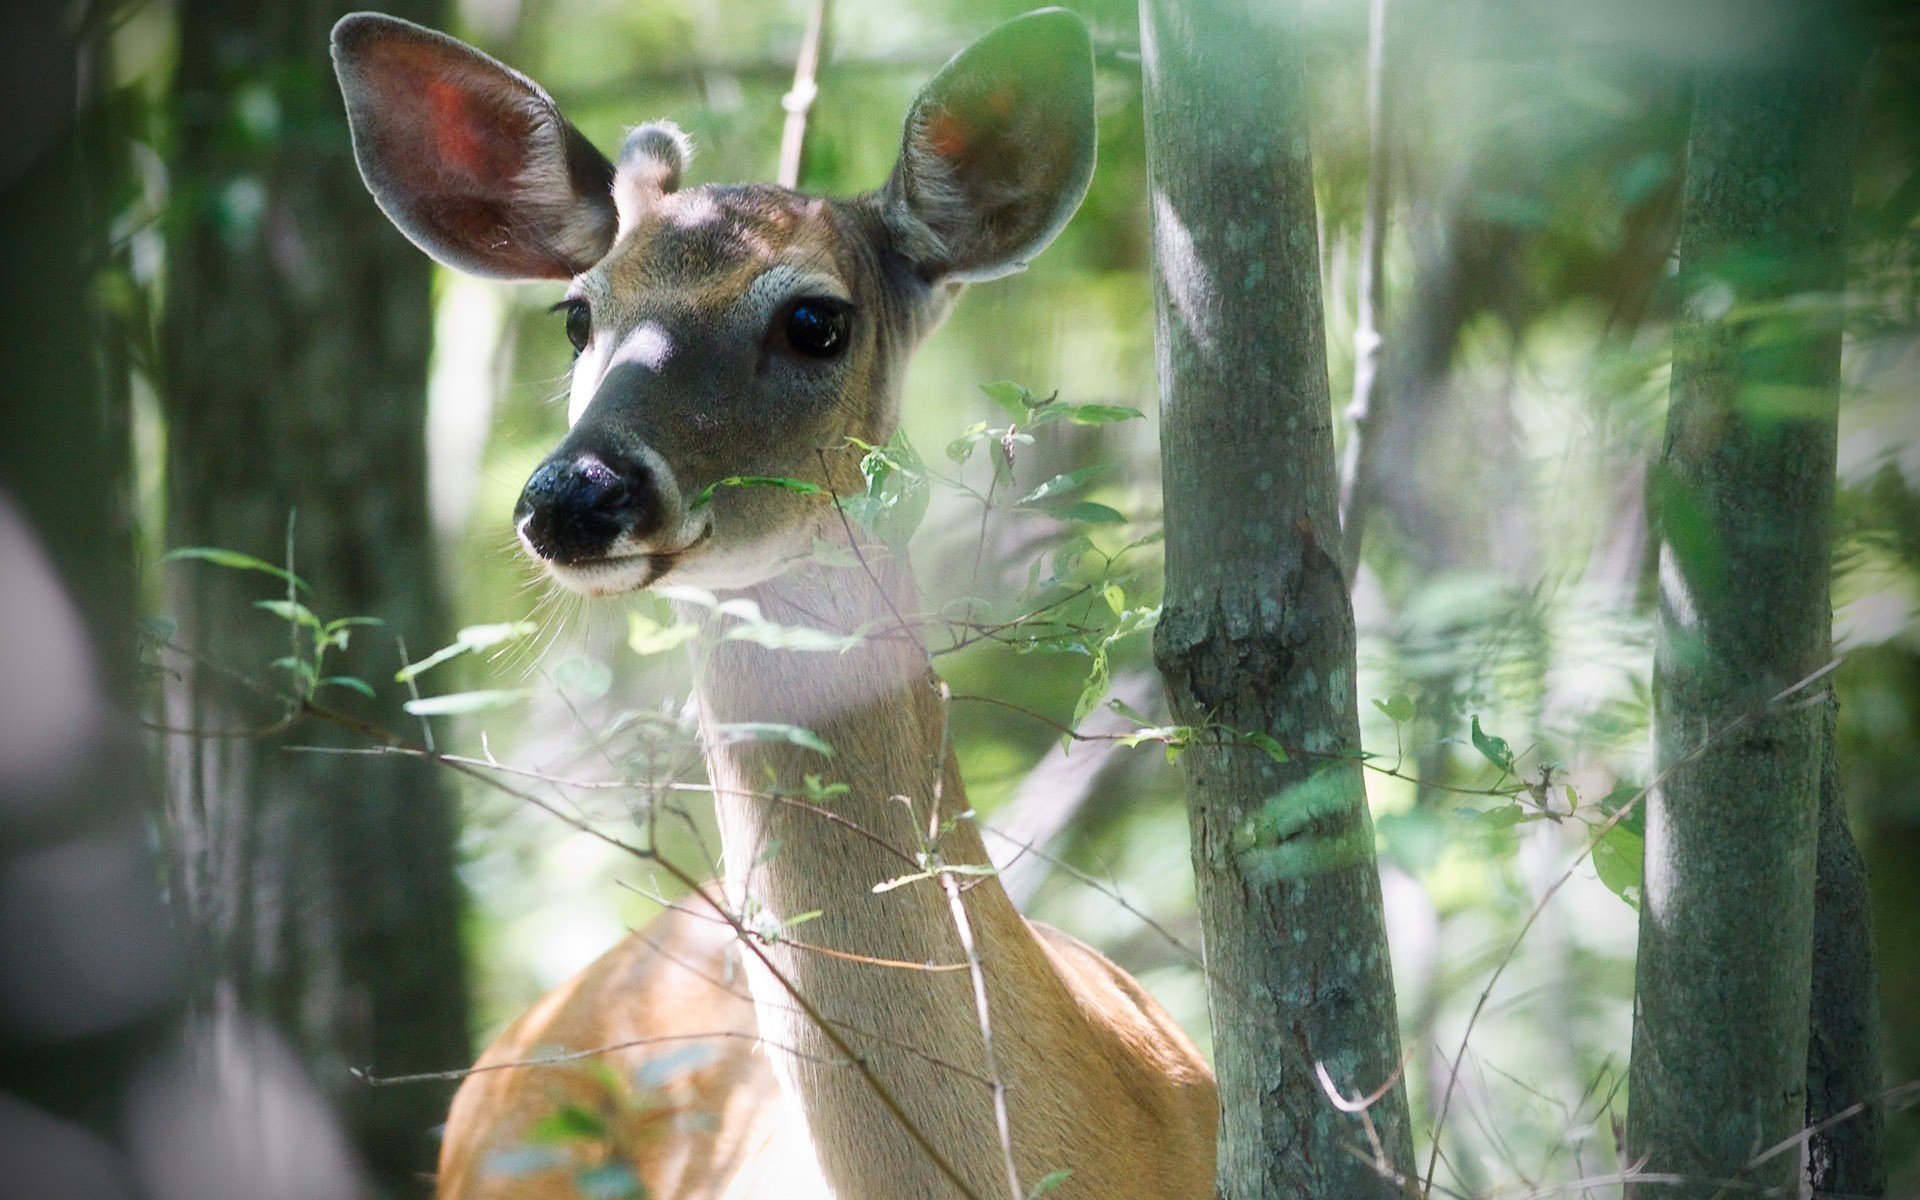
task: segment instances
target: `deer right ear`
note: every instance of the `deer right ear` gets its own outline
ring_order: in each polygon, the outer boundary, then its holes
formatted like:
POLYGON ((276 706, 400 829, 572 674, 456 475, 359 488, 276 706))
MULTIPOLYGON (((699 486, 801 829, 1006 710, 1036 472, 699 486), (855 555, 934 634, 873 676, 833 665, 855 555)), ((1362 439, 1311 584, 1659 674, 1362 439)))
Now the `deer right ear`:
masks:
POLYGON ((511 279, 566 278, 579 274, 606 255, 614 240, 618 222, 613 196, 614 168, 559 112, 548 94, 529 79, 456 39, 397 18, 358 12, 342 18, 332 32, 333 59, 346 103, 355 154, 363 179, 381 208, 409 239, 445 265, 482 276, 511 279))
POLYGON ((1023 269, 1069 220, 1089 187, 1096 155, 1092 47, 1085 27, 1073 13, 1056 8, 1037 11, 1002 24, 956 56, 923 89, 908 114, 900 159, 883 192, 883 210, 901 248, 924 279, 953 282, 987 280, 1023 269))

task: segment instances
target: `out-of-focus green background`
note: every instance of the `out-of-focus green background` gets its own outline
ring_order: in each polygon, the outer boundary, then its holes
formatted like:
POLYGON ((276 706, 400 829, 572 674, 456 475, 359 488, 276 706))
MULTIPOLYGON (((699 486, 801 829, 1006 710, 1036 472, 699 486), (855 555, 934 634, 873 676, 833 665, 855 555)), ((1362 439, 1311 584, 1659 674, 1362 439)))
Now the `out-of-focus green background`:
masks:
MULTIPOLYGON (((1464 1190, 1527 1186, 1614 1171, 1630 1022, 1635 917, 1631 829, 1579 863, 1607 804, 1647 783, 1652 607, 1645 482, 1661 442, 1676 291, 1671 270, 1692 68, 1727 50, 1743 8, 1676 11, 1648 2, 1389 0, 1394 100, 1383 331, 1397 423, 1381 444, 1388 467, 1356 591, 1365 740, 1386 770, 1369 773, 1417 1128, 1424 1129, 1492 971, 1517 945, 1468 1042, 1439 1178, 1464 1190), (1509 742, 1537 792, 1512 803, 1474 738, 1475 727, 1509 742)), ((973 289, 917 357, 906 386, 906 430, 935 477, 914 555, 930 611, 969 596, 1009 606, 1038 570, 1096 586, 1066 606, 1100 604, 1108 582, 1134 607, 1157 600, 1155 392, 1137 17, 1128 3, 1077 3, 1098 48, 1099 170, 1081 212, 1027 273, 973 289), (1009 422, 981 387, 1002 380, 1071 402, 1133 406, 1145 420, 1037 428, 1007 481, 994 485, 989 443, 958 464, 945 449, 977 423, 1009 422), (1123 515, 1087 524, 1012 504, 1053 476, 1099 465, 1075 496, 1123 515)), ((678 650, 641 657, 628 646, 632 612, 665 621, 659 603, 556 600, 514 549, 507 518, 523 479, 564 431, 568 350, 551 285, 504 286, 436 273, 428 418, 431 519, 454 627, 533 620, 537 633, 421 675, 424 690, 528 689, 522 701, 436 724, 444 746, 549 777, 532 787, 622 831, 636 793, 552 784, 642 775, 685 736, 686 663, 678 650)), ((1920 51, 1912 25, 1887 17, 1888 38, 1867 68, 1849 278, 1833 594, 1845 794, 1874 879, 1889 1084, 1920 1073, 1920 523, 1920 51)), ((1179 778, 1159 743, 1064 742, 1096 645, 976 643, 951 650, 951 631, 934 636, 970 792, 1032 913, 1092 941, 1134 972, 1205 1046, 1205 994, 1195 962, 1141 918, 1197 949, 1179 778), (1071 872, 1011 849, 1034 839, 1071 872)), ((464 0, 447 13, 449 29, 541 81, 596 144, 611 150, 630 124, 670 116, 697 146, 689 184, 771 179, 796 53, 811 5, 803 0, 464 0)), ((648 869, 516 800, 462 780, 459 874, 468 891, 474 1034, 482 1039, 655 910, 648 869)), ((952 52, 1023 5, 996 0, 834 0, 803 187, 848 194, 884 180, 912 93, 952 52)), ((1332 394, 1350 392, 1367 157, 1365 3, 1309 0, 1304 11, 1332 394)), ((133 97, 135 188, 123 218, 128 288, 158 294, 167 268, 167 212, 201 184, 168 168, 176 13, 149 2, 125 7, 109 40, 114 82, 133 97)), ((148 548, 162 545, 164 424, 152 381, 135 372, 134 409, 148 548)), ((1166 719, 1144 632, 1110 646, 1111 695, 1150 723, 1166 719)), ((339 111, 283 112, 268 80, 249 103, 266 137, 341 139, 339 111)), ((1889 1128, 1896 1180, 1920 1190, 1920 1130, 1896 1117, 1889 1128)), ((1124 734, 1140 722, 1102 703, 1080 728, 1124 734)), ((713 833, 662 835, 691 870, 713 833)), ((250 194, 230 182, 210 210, 244 222, 250 194)))

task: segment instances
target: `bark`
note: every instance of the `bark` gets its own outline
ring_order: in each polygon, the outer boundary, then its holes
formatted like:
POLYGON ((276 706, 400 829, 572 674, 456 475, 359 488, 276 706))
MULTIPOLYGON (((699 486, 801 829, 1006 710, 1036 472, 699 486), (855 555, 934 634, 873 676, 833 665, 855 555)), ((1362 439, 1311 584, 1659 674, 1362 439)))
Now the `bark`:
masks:
POLYGON ((1884 1196, 1887 1185, 1881 1110, 1873 1106, 1843 1119, 1837 1115, 1875 1096, 1881 1088, 1878 987, 1871 899, 1864 861, 1849 829, 1838 764, 1836 740, 1837 703, 1826 708, 1820 781, 1807 1082, 1807 1123, 1814 1127, 1833 1119, 1833 1126, 1813 1136, 1807 1153, 1807 1177, 1815 1198, 1884 1196))
POLYGON ((1295 9, 1145 0, 1141 9, 1146 132, 1152 199, 1167 545, 1166 602, 1154 649, 1177 721, 1208 729, 1184 755, 1223 1109, 1218 1194, 1223 1197, 1360 1197, 1392 1194, 1411 1157, 1396 1018, 1369 817, 1359 774, 1353 622, 1342 566, 1303 82, 1295 9), (1313 1075, 1321 1065, 1347 1099, 1387 1089, 1362 1117, 1335 1108, 1313 1075), (1263 734, 1293 750, 1286 762, 1224 731, 1263 734), (1374 1165, 1368 1126, 1379 1137, 1385 1174, 1374 1165))
MULTIPOLYGON (((374 615, 387 629, 355 629, 352 647, 328 667, 372 681, 387 699, 358 711, 396 729, 408 720, 392 697, 397 633, 416 657, 448 641, 427 504, 424 435, 430 268, 391 228, 359 184, 327 58, 328 31, 346 3, 207 0, 181 5, 178 113, 164 342, 171 545, 220 546, 280 562, 292 511, 294 567, 316 586, 303 600, 324 617, 374 615)), ((286 742, 353 744, 355 739, 310 722, 285 739, 175 737, 168 748, 176 892, 196 932, 198 1002, 216 1021, 262 1015, 287 1036, 343 1114, 374 1180, 390 1194, 412 1193, 434 1158, 430 1130, 443 1119, 448 1091, 437 1086, 370 1089, 347 1073, 356 1066, 386 1074, 443 1069, 469 1061, 452 800, 446 781, 423 763, 287 752, 286 742)), ((190 655, 168 689, 168 724, 185 729, 239 731, 270 725, 280 710, 234 685, 216 663, 263 680, 290 645, 288 625, 253 606, 283 592, 267 577, 188 563, 168 568, 168 606, 190 655)), ((431 24, 438 6, 423 1, 389 7, 431 24)), ((350 708, 356 699, 340 690, 320 698, 350 708)))
POLYGON ((1830 652, 1829 574, 1840 344, 1838 300, 1843 274, 1859 59, 1829 18, 1809 16, 1770 47, 1769 56, 1710 67, 1698 80, 1681 233, 1682 270, 1691 298, 1677 333, 1666 442, 1654 490, 1660 506, 1660 611, 1655 673, 1657 787, 1649 799, 1628 1134, 1629 1156, 1651 1171, 1696 1179, 1660 1195, 1712 1196, 1732 1177, 1763 1188, 1795 1188, 1798 1158, 1789 1152, 1748 1168, 1757 1153, 1798 1132, 1807 1111, 1808 1035, 1820 780, 1825 731, 1818 701, 1774 699, 1825 665, 1830 652))

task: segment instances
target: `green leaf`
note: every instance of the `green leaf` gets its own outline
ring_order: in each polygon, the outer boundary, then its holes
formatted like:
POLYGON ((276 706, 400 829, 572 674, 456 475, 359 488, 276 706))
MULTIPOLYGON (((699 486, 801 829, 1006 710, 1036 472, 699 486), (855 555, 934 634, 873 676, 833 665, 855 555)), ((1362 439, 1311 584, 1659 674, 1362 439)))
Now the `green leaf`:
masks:
POLYGON ((629 612, 628 646, 636 654, 644 657, 665 652, 685 643, 698 635, 698 627, 691 623, 678 621, 668 625, 662 625, 638 610, 629 612))
POLYGON ((1503 806, 1487 810, 1460 809, 1456 811, 1461 818, 1471 820, 1478 828, 1489 831, 1508 829, 1521 822, 1528 817, 1527 811, 1517 804, 1508 804, 1503 806))
POLYGON ((1125 524, 1130 519, 1117 510, 1097 502, 1079 501, 1046 510, 1047 515, 1059 520, 1087 524, 1125 524))
POLYGON ((284 621, 297 624, 318 631, 323 630, 323 624, 315 614, 305 606, 295 601, 276 599, 254 601, 254 607, 267 611, 284 621))
POLYGON ((248 554, 212 547, 178 547, 164 555, 163 561, 197 560, 228 568, 261 572, 291 584, 302 592, 311 592, 311 587, 303 579, 280 567, 248 554))
POLYGON ((1109 424, 1145 418, 1140 410, 1125 406, 1086 403, 1056 406, 1046 411, 1062 413, 1064 418, 1074 424, 1087 426, 1109 424))
POLYGON ((354 676, 336 675, 320 679, 317 687, 340 686, 357 692, 369 699, 377 699, 377 694, 374 688, 364 680, 354 676))
POLYGON ((958 437, 948 443, 945 453, 948 459, 958 465, 965 465, 978 445, 991 436, 985 422, 976 422, 958 437))
POLYGON ((1261 750, 1277 763, 1288 763, 1291 759, 1282 745, 1271 736, 1263 732, 1249 731, 1241 734, 1241 738, 1245 743, 1261 750))
POLYGON ((1003 381, 982 385, 980 390, 1018 421, 1025 421, 1031 407, 1032 397, 1030 391, 1015 383, 1003 381))
POLYGON ((1513 773, 1513 754, 1509 745, 1505 739, 1483 732, 1477 714, 1472 717, 1471 726, 1471 740, 1476 749, 1494 765, 1506 773, 1513 773))
POLYGON ((505 643, 532 635, 539 629, 538 625, 530 620, 517 622, 484 624, 465 627, 457 633, 455 642, 401 669, 395 676, 395 681, 404 683, 417 677, 429 669, 463 654, 488 650, 505 643))
POLYGON ((435 716, 464 714, 506 708, 524 701, 530 694, 524 689, 491 689, 453 693, 408 701, 403 707, 409 714, 417 716, 435 716))
POLYGON ((1117 465, 1109 462, 1099 463, 1055 476, 1040 485, 1018 501, 1019 505, 1029 505, 1076 491, 1092 481, 1117 471, 1117 465))
POLYGON ((1077 728, 1080 723, 1106 696, 1110 688, 1110 668, 1106 646, 1102 644, 1093 654, 1092 666, 1076 701, 1070 723, 1071 727, 1077 728))
POLYGON ((570 657, 556 664, 552 672, 556 683, 567 689, 592 698, 604 697, 611 690, 613 675, 611 668, 599 659, 582 655, 570 657))
POLYGON ((1409 697, 1402 695, 1394 695, 1384 702, 1375 698, 1372 704, 1397 725, 1412 720, 1416 714, 1414 703, 1409 697))
POLYGON ((1028 1193, 1027 1200, 1035 1200, 1064 1183, 1072 1176, 1072 1170, 1063 1168, 1049 1173, 1038 1182, 1028 1193))
POLYGON ((755 475, 737 475, 722 478, 704 488, 689 505, 689 511, 696 511, 710 503, 716 490, 721 487, 769 487, 787 491, 799 495, 823 495, 827 490, 816 484, 798 478, 755 475))
POLYGON ((1644 842, 1641 835, 1631 830, 1624 820, 1610 827, 1594 845, 1592 858, 1596 874, 1602 883, 1617 896, 1634 908, 1638 908, 1643 884, 1644 862, 1644 842))

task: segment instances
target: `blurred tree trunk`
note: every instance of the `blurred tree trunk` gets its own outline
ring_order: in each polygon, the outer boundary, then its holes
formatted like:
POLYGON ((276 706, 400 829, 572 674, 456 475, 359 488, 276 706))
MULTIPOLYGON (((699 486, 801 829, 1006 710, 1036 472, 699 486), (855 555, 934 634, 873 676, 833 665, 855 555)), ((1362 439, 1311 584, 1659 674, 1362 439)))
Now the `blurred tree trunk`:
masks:
MULTIPOLYGON (((398 634, 416 656, 448 641, 428 510, 424 434, 430 271, 368 199, 356 174, 327 52, 329 27, 349 5, 331 0, 187 0, 179 8, 178 112, 163 341, 168 429, 169 544, 224 547, 281 562, 293 515, 292 566, 316 587, 304 601, 323 617, 377 616, 386 628, 355 628, 350 651, 329 657, 329 670, 365 677, 386 699, 355 710, 393 729, 407 721, 392 693, 398 634)), ((371 1176, 390 1195, 412 1192, 435 1156, 430 1130, 443 1119, 448 1091, 434 1086, 373 1089, 349 1077, 350 1067, 395 1073, 461 1066, 469 1057, 452 794, 445 779, 426 763, 288 751, 287 743, 364 744, 312 721, 288 737, 180 736, 170 741, 171 824, 178 895, 195 928, 200 1001, 212 1015, 263 1014, 291 1038, 324 1090, 338 1103, 371 1176)), ((272 726, 282 707, 233 682, 235 672, 285 688, 290 677, 267 666, 290 651, 289 625, 254 605, 285 592, 269 577, 188 562, 169 567, 167 605, 190 656, 169 686, 168 724, 185 730, 246 731, 272 726)), ((425 24, 439 16, 433 0, 386 6, 425 24)), ((351 693, 334 689, 320 701, 357 705, 351 693)))
MULTIPOLYGON (((1660 1195, 1713 1197, 1731 1177, 1792 1193, 1801 1156, 1786 1152, 1747 1170, 1756 1154, 1794 1135, 1807 1120, 1869 1096, 1832 1096, 1833 1087, 1875 1089, 1870 942, 1824 926, 1819 946, 1867 962, 1815 959, 1816 863, 1828 908, 1855 890, 1836 877, 1859 868, 1831 839, 1847 837, 1834 800, 1822 822, 1822 764, 1831 735, 1816 688, 1779 698, 1826 665, 1831 653, 1830 570, 1845 234, 1849 210, 1860 54, 1824 11, 1786 23, 1761 56, 1706 68, 1698 79, 1681 234, 1682 269, 1692 299, 1677 332, 1665 452, 1653 487, 1661 518, 1659 639, 1655 668, 1657 786, 1649 800, 1630 1096, 1629 1155, 1651 1173, 1675 1173, 1699 1180, 1660 1195), (1855 1056, 1851 1064, 1809 1059, 1809 1013, 1815 1050, 1855 1056)), ((1873 1194, 1879 1150, 1828 1142, 1850 1165, 1822 1176, 1821 1188, 1873 1194)))
POLYGON ((1146 134, 1152 204, 1167 544, 1166 601, 1154 648, 1176 719, 1205 730, 1181 760, 1187 773, 1194 860, 1211 986, 1216 1064, 1223 1098, 1218 1195, 1231 1198, 1389 1196, 1411 1168, 1409 1127, 1373 837, 1358 765, 1354 624, 1343 574, 1303 82, 1294 5, 1256 11, 1238 0, 1204 5, 1148 0, 1141 5, 1146 134), (1349 1100, 1386 1089, 1361 1117, 1337 1109, 1315 1077, 1320 1066, 1349 1100), (1223 730, 1264 736, 1292 751, 1287 761, 1223 730))

